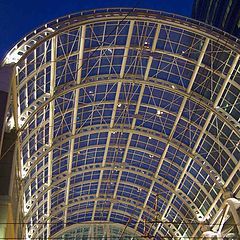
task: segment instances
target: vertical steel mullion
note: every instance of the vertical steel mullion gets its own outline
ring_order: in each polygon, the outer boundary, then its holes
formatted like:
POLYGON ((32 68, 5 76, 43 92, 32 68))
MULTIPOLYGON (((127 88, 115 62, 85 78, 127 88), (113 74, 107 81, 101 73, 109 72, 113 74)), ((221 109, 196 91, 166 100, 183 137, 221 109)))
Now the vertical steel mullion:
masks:
MULTIPOLYGON (((50 87, 50 97, 54 97, 54 93, 56 78, 56 70, 57 50, 57 36, 52 37, 51 56, 51 66, 50 87)), ((49 138, 48 143, 49 147, 52 147, 53 143, 54 127, 54 117, 55 99, 54 99, 50 102, 49 111, 49 138)), ((48 191, 47 194, 47 218, 48 216, 47 223, 47 238, 51 237, 50 236, 51 225, 51 189, 50 187, 48 191)), ((48 154, 48 183, 47 183, 49 187, 51 186, 52 182, 52 167, 53 161, 52 163, 53 157, 53 150, 51 150, 48 154)))

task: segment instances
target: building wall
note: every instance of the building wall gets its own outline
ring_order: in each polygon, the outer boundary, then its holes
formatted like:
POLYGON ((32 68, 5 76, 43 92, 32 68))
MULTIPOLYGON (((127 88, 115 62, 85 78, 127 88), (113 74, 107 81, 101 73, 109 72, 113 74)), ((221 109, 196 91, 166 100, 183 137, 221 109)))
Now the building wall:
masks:
POLYGON ((12 75, 12 65, 5 65, 7 66, 0 67, 0 155, 1 153, 1 149, 3 140, 4 130, 4 124, 6 115, 6 111, 8 98, 8 93, 10 90, 10 86, 12 75))
POLYGON ((18 222, 19 222, 19 187, 16 181, 16 173, 14 164, 16 163, 15 150, 16 133, 12 130, 11 132, 6 132, 5 126, 5 122, 9 95, 12 76, 12 65, 7 65, 0 68, 0 187, 0 228, 0 239, 13 239, 17 237, 16 233, 18 230, 19 224, 12 224, 18 222))
POLYGON ((6 197, 0 196, 0 222, 1 220, 0 229, 0 239, 14 239, 16 235, 15 232, 15 228, 16 224, 11 224, 14 223, 13 212, 13 208, 11 203, 10 202, 8 197, 6 197))
POLYGON ((195 0, 194 3, 192 13, 192 17, 196 19, 207 23, 223 30, 239 38, 240 36, 240 1, 238 0, 195 0))

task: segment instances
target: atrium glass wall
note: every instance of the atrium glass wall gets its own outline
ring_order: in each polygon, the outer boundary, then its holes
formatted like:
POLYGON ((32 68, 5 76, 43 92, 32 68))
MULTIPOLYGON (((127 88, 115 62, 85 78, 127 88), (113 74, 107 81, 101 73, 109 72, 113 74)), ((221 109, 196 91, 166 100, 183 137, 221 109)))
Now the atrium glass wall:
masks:
POLYGON ((240 127, 239 122, 240 116, 239 91, 240 87, 239 56, 239 44, 235 38, 220 31, 193 20, 169 14, 145 10, 117 9, 104 9, 73 14, 53 21, 34 31, 24 38, 5 58, 5 64, 15 64, 15 72, 13 84, 10 126, 15 121, 15 127, 18 133, 19 161, 21 165, 23 208, 26 239, 39 238, 43 239, 70 236, 75 239, 80 234, 85 239, 100 235, 114 239, 165 238, 187 239, 193 237, 207 237, 210 233, 227 234, 238 231, 236 225, 232 224, 230 229, 224 228, 223 223, 233 217, 236 224, 239 202, 232 201, 239 190, 240 127), (207 224, 208 229, 201 228, 207 224))

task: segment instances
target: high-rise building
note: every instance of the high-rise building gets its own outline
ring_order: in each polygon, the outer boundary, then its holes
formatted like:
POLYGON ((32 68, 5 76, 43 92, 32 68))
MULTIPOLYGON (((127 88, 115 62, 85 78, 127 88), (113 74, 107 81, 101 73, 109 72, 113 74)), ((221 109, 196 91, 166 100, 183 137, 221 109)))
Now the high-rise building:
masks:
POLYGON ((239 38, 240 38, 240 1, 238 0, 195 0, 194 3, 192 13, 192 17, 196 19, 207 23, 225 31, 239 38))
MULTIPOLYGON (((13 209, 17 213, 13 220, 4 220, 10 225, 15 222, 19 227, 12 232, 16 238, 33 239, 180 239, 227 237, 237 238, 240 232, 239 208, 240 176, 240 107, 239 103, 240 75, 239 62, 240 46, 237 39, 195 20, 166 13, 139 9, 102 9, 88 11, 66 16, 48 23, 29 34, 8 53, 2 64, 2 69, 12 67, 8 78, 11 88, 6 109, 4 130, 17 135, 12 156, 14 165, 11 180, 11 191, 17 195, 13 209)), ((5 147, 4 157, 10 150, 5 147)), ((11 193, 10 204, 15 195, 11 193)))

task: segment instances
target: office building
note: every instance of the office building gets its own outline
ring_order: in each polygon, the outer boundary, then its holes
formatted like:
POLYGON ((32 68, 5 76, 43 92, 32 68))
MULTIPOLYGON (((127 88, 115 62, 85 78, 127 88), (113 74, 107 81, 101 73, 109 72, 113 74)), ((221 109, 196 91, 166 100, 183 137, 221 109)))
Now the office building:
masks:
POLYGON ((238 0, 195 0, 194 3, 192 11, 192 17, 197 20, 205 22, 210 25, 214 26, 235 36, 240 39, 240 1, 238 0))

